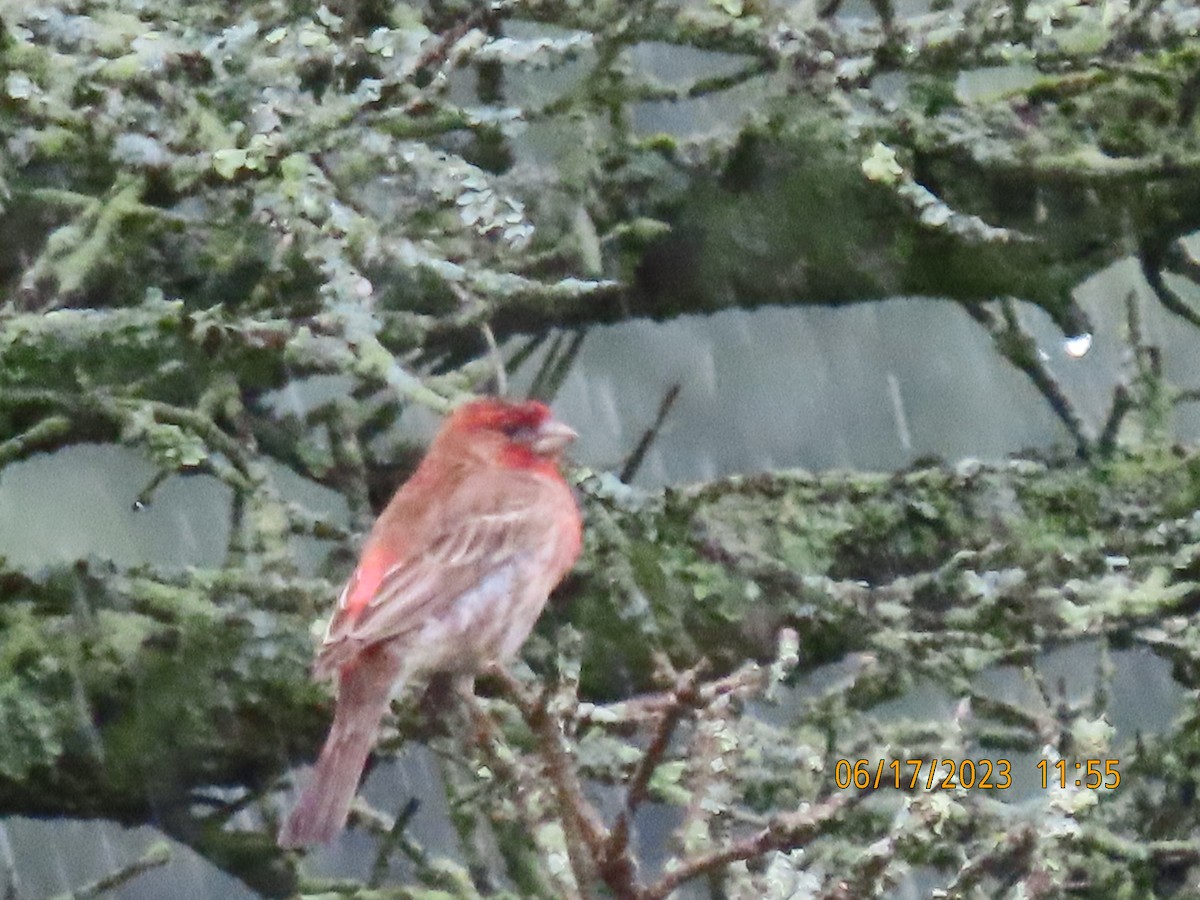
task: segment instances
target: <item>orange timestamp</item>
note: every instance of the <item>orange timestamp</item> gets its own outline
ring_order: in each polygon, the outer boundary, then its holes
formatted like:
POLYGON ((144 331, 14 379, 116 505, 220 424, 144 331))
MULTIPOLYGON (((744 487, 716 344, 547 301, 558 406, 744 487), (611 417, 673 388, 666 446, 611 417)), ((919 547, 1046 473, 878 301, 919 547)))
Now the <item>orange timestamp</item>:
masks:
POLYGON ((1008 759, 929 759, 913 758, 904 760, 838 759, 834 766, 834 782, 839 789, 856 788, 860 789, 888 787, 912 790, 922 786, 927 790, 980 789, 1006 789, 1012 786, 1011 763, 1008 759))
POLYGON ((1090 790, 1105 789, 1114 789, 1120 785, 1119 761, 1115 759, 1088 759, 1071 763, 1063 758, 1053 762, 1043 759, 1035 765, 1040 772, 1042 788, 1054 786, 1064 789, 1071 785, 1090 790))

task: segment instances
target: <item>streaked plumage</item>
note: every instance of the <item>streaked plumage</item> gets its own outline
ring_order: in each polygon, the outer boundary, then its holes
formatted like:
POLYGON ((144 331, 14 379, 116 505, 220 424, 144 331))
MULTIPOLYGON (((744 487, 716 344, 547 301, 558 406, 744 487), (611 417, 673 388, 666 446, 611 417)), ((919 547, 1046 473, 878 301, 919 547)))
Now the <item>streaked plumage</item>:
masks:
POLYGON ((544 404, 490 399, 467 403, 449 416, 414 475, 403 485, 380 516, 365 543, 360 561, 340 597, 316 659, 315 673, 339 680, 335 719, 313 777, 279 834, 279 845, 289 847, 327 841, 342 828, 381 719, 394 692, 412 678, 436 672, 470 673, 515 655, 541 613, 548 596, 577 559, 581 544, 581 521, 575 500, 558 467, 558 456, 575 433, 553 419, 544 404))

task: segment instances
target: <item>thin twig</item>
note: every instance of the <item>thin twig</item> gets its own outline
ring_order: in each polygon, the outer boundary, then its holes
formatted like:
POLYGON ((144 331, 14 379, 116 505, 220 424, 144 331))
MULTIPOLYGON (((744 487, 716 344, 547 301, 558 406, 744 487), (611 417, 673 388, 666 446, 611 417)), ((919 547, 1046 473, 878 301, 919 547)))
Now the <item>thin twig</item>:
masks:
POLYGON ((1142 273, 1147 283, 1163 307, 1196 327, 1200 327, 1200 314, 1167 284, 1158 266, 1158 258, 1144 250, 1138 254, 1142 273))
POLYGON ((34 454, 54 450, 70 440, 73 430, 73 425, 69 417, 58 415, 49 415, 21 434, 0 443, 0 467, 34 454))
POLYGON ((666 392, 660 402, 655 420, 643 435, 638 444, 630 455, 622 468, 619 477, 622 482, 630 483, 640 468, 649 449, 658 437, 664 423, 681 391, 680 383, 675 383, 666 392))
POLYGON ((140 858, 93 882, 74 891, 58 895, 52 900, 88 900, 111 892, 147 871, 168 864, 171 859, 171 848, 165 841, 159 841, 150 846, 140 858))
POLYGON ((480 323, 480 329, 488 346, 490 356, 495 368, 496 386, 496 394, 501 397, 506 397, 508 393, 508 384, 504 361, 494 334, 490 326, 487 322, 480 323))
POLYGON ((21 900, 20 880, 6 825, 0 821, 0 864, 6 880, 6 888, 4 894, 4 900, 21 900))
POLYGON ((361 425, 361 416, 347 403, 338 403, 329 406, 325 423, 341 491, 349 506, 354 527, 364 531, 369 528, 374 518, 369 495, 369 480, 366 460, 363 447, 358 437, 358 430, 361 425))
POLYGON ((1094 449, 1093 442, 1087 433, 1087 429, 1057 380, 1040 358, 1035 340, 1021 327, 1014 302, 1010 299, 1001 300, 1002 317, 997 317, 980 302, 966 302, 962 304, 968 313, 985 327, 991 335, 998 351, 1029 378, 1074 439, 1077 454, 1083 458, 1089 457, 1094 449))
POLYGON ((549 713, 545 692, 534 697, 510 672, 495 666, 494 673, 504 689, 506 695, 517 708, 537 739, 537 747, 545 765, 547 775, 557 798, 561 818, 566 836, 566 849, 579 892, 585 898, 592 896, 592 886, 595 881, 595 861, 600 859, 607 834, 597 812, 584 795, 583 788, 563 740, 560 721, 549 713))
POLYGON ((1189 253, 1181 237, 1173 242, 1164 253, 1163 265, 1166 270, 1186 278, 1195 284, 1200 285, 1200 261, 1189 253))
MULTIPOLYGON (((524 697, 521 701, 522 714, 539 739, 539 744, 546 762, 549 776, 561 801, 565 802, 567 814, 573 820, 593 857, 598 857, 605 841, 605 829, 597 813, 585 797, 582 786, 571 762, 568 751, 563 742, 560 722, 549 714, 544 697, 534 700, 524 697)), ((520 686, 514 678, 507 687, 520 686)))
MULTIPOLYGON (((521 823, 532 837, 544 824, 548 817, 545 811, 535 807, 529 786, 537 783, 537 775, 527 766, 521 765, 519 758, 500 751, 505 741, 497 724, 472 691, 462 695, 469 722, 474 731, 474 742, 483 753, 486 764, 498 778, 512 785, 513 789, 511 798, 521 823)), ((565 894, 569 892, 569 884, 558 873, 550 872, 549 876, 554 880, 554 888, 565 894)), ((578 889, 582 897, 589 897, 585 885, 578 889)), ((572 872, 577 880, 576 861, 572 859, 572 872)), ((569 859, 571 847, 567 846, 569 859)))
POLYGON ((638 900, 663 900, 686 882, 724 867, 734 862, 748 860, 773 851, 788 851, 803 847, 819 836, 826 823, 836 815, 850 799, 844 795, 836 795, 804 811, 777 816, 764 828, 752 835, 732 842, 727 845, 685 860, 637 895, 638 900))
POLYGON ((136 511, 140 511, 148 507, 152 503, 154 495, 164 482, 174 473, 169 469, 158 469, 146 485, 140 490, 132 504, 132 508, 136 511))
POLYGON ((556 395, 581 350, 586 334, 586 330, 580 329, 572 333, 566 348, 560 351, 561 339, 556 339, 535 378, 529 392, 531 397, 549 400, 556 395))
POLYGON ((1120 427, 1126 415, 1136 407, 1128 387, 1124 384, 1118 384, 1114 390, 1112 403, 1103 429, 1097 441, 1097 452, 1102 457, 1110 457, 1116 447, 1120 427))
POLYGON ((420 806, 419 801, 414 797, 410 797, 389 828, 385 825, 380 830, 380 839, 377 846, 376 856, 367 883, 368 887, 375 888, 382 884, 388 872, 391 855, 395 850, 399 849, 412 860, 420 864, 424 864, 424 853, 411 839, 406 832, 408 826, 420 806))
POLYGON ((601 857, 601 873, 607 880, 610 872, 615 876, 620 871, 629 872, 635 868, 627 853, 631 824, 638 808, 647 796, 650 781, 667 751, 676 728, 688 712, 695 709, 700 698, 697 688, 699 676, 707 664, 703 662, 679 675, 673 689, 666 695, 664 707, 659 714, 654 733, 634 772, 627 789, 624 806, 611 830, 601 857))
POLYGON ((302 505, 294 502, 287 502, 283 508, 288 520, 289 532, 295 535, 309 536, 321 540, 347 542, 354 536, 351 531, 302 505))
MULTIPOLYGON (((628 723, 638 724, 656 722, 672 704, 673 692, 656 692, 636 696, 604 707, 604 715, 596 722, 591 717, 593 708, 583 705, 576 722, 598 725, 613 723, 621 730, 628 723)), ((750 662, 731 673, 699 686, 696 707, 706 706, 727 695, 739 696, 762 689, 765 669, 757 663, 750 662)))
POLYGON ((947 898, 961 898, 977 896, 975 892, 989 874, 1003 873, 1003 877, 1010 878, 1012 873, 1027 871, 1031 855, 1038 844, 1038 836, 1035 829, 1027 825, 1022 825, 1010 832, 997 842, 993 850, 968 860, 959 871, 944 893, 947 898))

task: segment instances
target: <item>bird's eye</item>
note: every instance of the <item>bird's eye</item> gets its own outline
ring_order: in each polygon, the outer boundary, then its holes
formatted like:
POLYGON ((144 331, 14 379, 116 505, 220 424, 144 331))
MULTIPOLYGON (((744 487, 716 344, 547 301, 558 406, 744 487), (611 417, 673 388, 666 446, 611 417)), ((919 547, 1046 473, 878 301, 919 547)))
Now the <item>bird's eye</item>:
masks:
POLYGON ((526 423, 515 422, 502 424, 499 430, 510 440, 519 443, 530 443, 535 440, 537 433, 537 428, 526 423))

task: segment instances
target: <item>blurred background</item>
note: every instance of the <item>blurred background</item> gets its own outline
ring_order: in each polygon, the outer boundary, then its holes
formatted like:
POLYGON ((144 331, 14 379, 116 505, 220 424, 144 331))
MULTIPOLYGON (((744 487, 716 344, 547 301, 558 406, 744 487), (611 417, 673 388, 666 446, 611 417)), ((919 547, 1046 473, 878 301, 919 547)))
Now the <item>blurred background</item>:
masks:
MULTIPOLYGON (((232 568, 273 551, 238 485, 249 481, 287 509, 284 571, 331 597, 350 564, 346 548, 437 426, 439 402, 492 386, 501 366, 511 394, 545 397, 580 434, 573 462, 644 492, 778 470, 894 472, 930 462, 1000 464, 1012 455, 1090 459, 1130 446, 1194 444, 1200 434, 1200 174, 1196 119, 1196 15, 1186 4, 848 3, 529 4, 139 4, 0 2, 0 120, 3 124, 0 333, 0 602, 18 608, 25 585, 79 565, 97 579, 232 568), (322 428, 345 414, 351 399, 363 447, 350 451, 322 428), (364 452, 368 498, 338 473, 364 452), (240 442, 246 466, 223 441, 240 442)), ((38 805, 17 787, 0 793, 0 880, 9 898, 105 895, 104 877, 123 871, 115 897, 253 897, 262 893, 171 835, 169 861, 159 855, 163 835, 137 803, 106 821, 38 805)), ((1030 666, 1076 702, 1102 694, 1113 754, 1170 729, 1195 695, 1160 654, 1100 638, 1045 649, 1030 666)), ((416 798, 412 834, 432 853, 464 860, 435 753, 416 741, 372 773, 365 796, 393 814, 416 798)), ((879 721, 955 723, 959 697, 926 679, 868 713, 879 721)), ((355 833, 305 863, 320 876, 366 878, 378 863, 375 839, 355 833)), ((664 802, 643 809, 638 846, 650 872, 661 870, 678 809, 664 802)), ((985 667, 975 688, 1013 706, 1038 703, 1018 665, 985 667)), ((900 869, 881 895, 926 897, 956 866, 938 859, 900 869)), ((34 748, 55 727, 30 716, 14 686, 0 721, 34 748)), ((192 805, 231 803, 229 829, 263 829, 263 812, 218 785, 192 805)), ((1028 752, 1011 805, 1046 803, 1028 752)), ((817 667, 788 689, 812 697, 839 681, 838 667, 817 667)), ((0 776, 17 783, 38 765, 14 752, 0 776)), ((21 648, 12 640, 5 677, 16 685, 21 648)), ((276 775, 299 757, 295 746, 279 746, 276 775)), ((306 634, 294 627, 286 653, 302 654, 306 634)), ((394 881, 416 877, 397 862, 394 881)))

